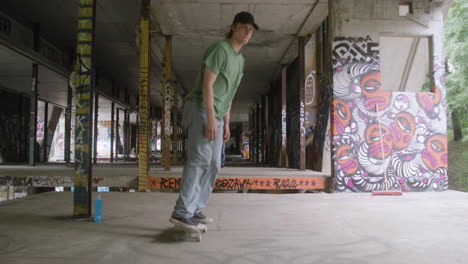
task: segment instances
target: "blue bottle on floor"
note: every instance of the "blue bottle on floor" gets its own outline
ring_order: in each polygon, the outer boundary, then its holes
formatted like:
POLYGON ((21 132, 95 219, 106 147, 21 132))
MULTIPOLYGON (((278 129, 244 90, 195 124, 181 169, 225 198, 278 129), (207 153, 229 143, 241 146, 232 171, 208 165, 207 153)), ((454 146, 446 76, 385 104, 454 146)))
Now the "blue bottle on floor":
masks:
POLYGON ((95 209, 94 214, 94 222, 99 223, 103 222, 102 221, 102 207, 103 205, 102 200, 101 193, 99 192, 96 199, 95 198, 94 209, 95 209))

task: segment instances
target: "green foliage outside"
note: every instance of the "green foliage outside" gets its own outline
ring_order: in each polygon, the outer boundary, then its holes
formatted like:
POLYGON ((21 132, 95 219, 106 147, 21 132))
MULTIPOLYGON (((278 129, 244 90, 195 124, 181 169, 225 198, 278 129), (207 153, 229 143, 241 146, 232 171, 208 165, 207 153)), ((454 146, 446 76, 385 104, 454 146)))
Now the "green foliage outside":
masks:
POLYGON ((448 146, 449 150, 449 168, 448 166, 449 188, 451 189, 468 192, 468 142, 462 142, 450 141, 448 146))
MULTIPOLYGON (((446 59, 449 66, 446 80, 447 94, 447 101, 449 110, 453 111, 456 110, 460 115, 460 120, 462 127, 468 127, 468 117, 467 113, 468 109, 468 29, 468 0, 454 0, 451 7, 447 18, 445 21, 445 45, 446 59)), ((468 139, 465 134, 466 142, 468 139)))
MULTIPOLYGON (((468 192, 468 96, 468 7, 468 0, 454 0, 451 7, 447 18, 445 21, 445 43, 446 59, 448 63, 446 83, 447 93, 447 101, 450 112, 457 111, 462 129, 463 138, 460 143, 453 141, 453 130, 448 130, 449 146, 449 188, 468 192)), ((451 119, 449 121, 449 128, 452 124, 451 119)))

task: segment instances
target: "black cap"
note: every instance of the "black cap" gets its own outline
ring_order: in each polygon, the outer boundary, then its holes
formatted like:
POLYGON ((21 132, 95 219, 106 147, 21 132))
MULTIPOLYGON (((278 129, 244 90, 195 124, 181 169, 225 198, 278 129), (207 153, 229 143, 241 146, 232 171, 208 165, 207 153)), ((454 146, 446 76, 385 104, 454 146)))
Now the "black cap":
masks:
POLYGON ((237 13, 232 24, 240 23, 243 24, 251 24, 257 30, 259 29, 257 25, 254 20, 254 17, 248 12, 244 11, 237 13))

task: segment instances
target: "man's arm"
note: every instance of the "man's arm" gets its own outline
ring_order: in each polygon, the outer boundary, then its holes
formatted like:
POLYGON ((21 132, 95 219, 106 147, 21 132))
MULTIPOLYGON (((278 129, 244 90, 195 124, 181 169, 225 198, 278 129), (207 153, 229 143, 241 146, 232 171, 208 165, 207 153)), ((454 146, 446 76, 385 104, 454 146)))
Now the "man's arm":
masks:
POLYGON ((215 115, 214 106, 214 98, 213 85, 217 77, 216 73, 215 73, 207 67, 205 67, 204 74, 202 92, 203 90, 203 99, 205 104, 205 108, 207 115, 207 123, 205 131, 206 136, 210 141, 215 140, 218 132, 217 129, 217 123, 215 115))
POLYGON ((230 136, 230 130, 229 126, 230 118, 230 112, 232 103, 231 103, 227 112, 224 117, 224 131, 223 138, 224 142, 227 142, 229 140, 230 136))

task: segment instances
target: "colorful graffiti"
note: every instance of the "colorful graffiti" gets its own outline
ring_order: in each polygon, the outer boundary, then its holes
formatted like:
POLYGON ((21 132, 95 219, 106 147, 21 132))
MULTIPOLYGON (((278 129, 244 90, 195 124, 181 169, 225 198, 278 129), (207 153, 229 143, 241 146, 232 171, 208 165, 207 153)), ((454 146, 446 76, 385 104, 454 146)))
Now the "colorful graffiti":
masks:
POLYGON ((447 153, 445 87, 444 81, 445 71, 443 62, 435 63, 434 70, 435 86, 433 92, 408 93, 402 92, 386 92, 382 90, 378 43, 373 42, 368 38, 343 38, 335 39, 334 44, 333 78, 332 127, 336 191, 344 192, 366 192, 378 190, 429 191, 441 191, 447 189, 447 168, 448 162, 447 153), (385 182, 384 171, 388 176, 385 182), (377 125, 380 119, 381 126, 377 125))

